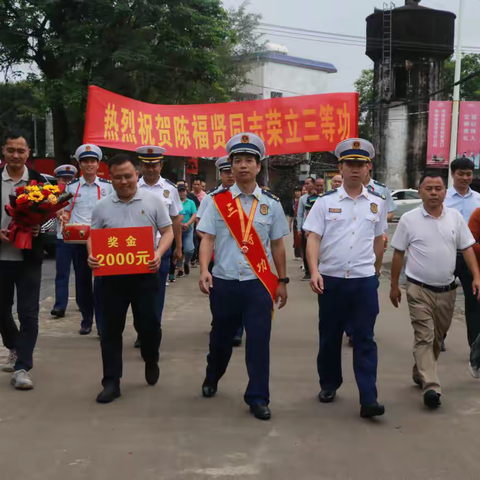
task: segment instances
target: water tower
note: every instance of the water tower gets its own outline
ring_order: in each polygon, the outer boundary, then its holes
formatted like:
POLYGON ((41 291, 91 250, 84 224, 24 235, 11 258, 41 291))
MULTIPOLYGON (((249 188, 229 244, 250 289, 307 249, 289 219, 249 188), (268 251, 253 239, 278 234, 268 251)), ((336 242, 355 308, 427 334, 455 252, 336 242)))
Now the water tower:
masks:
POLYGON ((427 8, 419 5, 420 0, 406 0, 406 5, 398 8, 392 3, 384 5, 383 10, 377 10, 367 18, 367 46, 366 53, 374 62, 375 101, 374 112, 374 142, 377 153, 374 163, 375 178, 386 183, 392 188, 417 188, 419 179, 425 169, 428 131, 428 110, 430 100, 444 100, 444 94, 431 95, 443 88, 443 75, 444 62, 454 51, 455 14, 449 12, 427 8))

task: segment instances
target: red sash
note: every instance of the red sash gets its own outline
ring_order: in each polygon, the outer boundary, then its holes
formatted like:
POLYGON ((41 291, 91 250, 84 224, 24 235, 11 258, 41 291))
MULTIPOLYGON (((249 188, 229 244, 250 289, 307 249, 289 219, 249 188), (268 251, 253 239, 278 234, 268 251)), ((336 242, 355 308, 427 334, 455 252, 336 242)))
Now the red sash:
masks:
MULTIPOLYGON (((275 295, 278 285, 278 278, 271 270, 267 255, 264 248, 260 236, 252 225, 250 236, 248 243, 248 252, 244 254, 251 268, 268 291, 275 304, 275 295)), ((242 208, 240 213, 230 191, 225 191, 213 196, 214 204, 228 227, 231 234, 236 241, 240 250, 243 245, 242 228, 239 214, 244 216, 244 224, 248 223, 248 218, 242 208)))

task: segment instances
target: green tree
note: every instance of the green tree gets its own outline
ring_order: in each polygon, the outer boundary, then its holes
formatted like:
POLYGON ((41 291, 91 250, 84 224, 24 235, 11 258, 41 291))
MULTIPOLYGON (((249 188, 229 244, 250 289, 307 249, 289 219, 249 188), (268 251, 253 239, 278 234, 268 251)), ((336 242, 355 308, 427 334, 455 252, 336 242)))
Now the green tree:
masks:
POLYGON ((44 101, 41 87, 38 82, 33 79, 24 81, 9 83, 0 83, 0 133, 10 129, 18 129, 31 133, 33 130, 33 122, 37 121, 37 136, 38 144, 31 145, 37 150, 38 155, 44 155, 44 148, 39 148, 40 145, 44 146, 45 132, 45 124, 44 120, 45 110, 44 101))
MULTIPOLYGON (((460 85, 460 94, 461 100, 468 101, 480 101, 480 76, 477 76, 460 85)), ((461 79, 477 71, 480 71, 480 54, 467 54, 462 57, 461 79)), ((454 82, 455 62, 453 58, 451 58, 445 62, 444 75, 444 80, 445 86, 452 85, 454 82)), ((445 91, 445 98, 451 100, 453 97, 453 87, 445 91)))
POLYGON ((372 69, 366 69, 361 72, 360 77, 355 81, 354 85, 356 90, 359 94, 359 135, 360 137, 371 141, 373 137, 373 110, 370 106, 375 103, 374 86, 374 73, 372 69))
POLYGON ((46 104, 52 109, 55 141, 55 155, 58 163, 68 161, 69 155, 81 141, 88 85, 93 84, 139 100, 155 103, 179 104, 229 101, 233 92, 245 81, 245 65, 236 61, 236 55, 253 50, 253 29, 259 21, 257 17, 247 14, 244 7, 229 14, 222 6, 219 0, 188 0, 181 2, 174 0, 4 0, 0 5, 0 64, 9 72, 21 63, 34 63, 40 72, 46 104), (245 25, 252 30, 244 31, 245 25))

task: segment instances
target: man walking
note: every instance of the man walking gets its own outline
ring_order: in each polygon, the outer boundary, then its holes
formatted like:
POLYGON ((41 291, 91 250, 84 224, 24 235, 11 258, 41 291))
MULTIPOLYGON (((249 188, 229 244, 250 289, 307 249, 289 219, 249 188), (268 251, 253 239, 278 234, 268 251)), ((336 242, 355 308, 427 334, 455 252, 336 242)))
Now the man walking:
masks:
POLYGON ((38 322, 43 250, 40 226, 32 227, 32 250, 19 250, 10 241, 7 230, 12 219, 5 213, 5 207, 10 201, 9 196, 14 195, 17 187, 26 186, 32 181, 42 183, 47 181, 39 174, 25 166, 31 152, 25 134, 13 131, 7 133, 2 144, 2 153, 6 165, 0 169, 1 180, 0 185, 1 206, 0 211, 0 332, 4 345, 9 351, 9 356, 3 370, 9 372, 14 372, 11 378, 11 384, 18 390, 29 390, 35 387, 30 371, 33 367, 33 356, 38 334, 38 322), (11 316, 16 288, 18 320, 20 324, 20 331, 11 316))
POLYGON ((407 285, 407 298, 414 335, 414 354, 413 381, 421 387, 425 405, 431 409, 440 406, 441 387, 436 370, 437 360, 440 353, 440 345, 451 324, 455 305, 456 293, 456 286, 454 274, 457 250, 461 251, 467 265, 473 275, 472 290, 477 299, 480 294, 480 275, 475 255, 472 246, 475 241, 466 223, 458 211, 444 205, 446 190, 444 180, 439 173, 426 174, 421 180, 419 191, 423 202, 422 206, 404 214, 401 218, 392 240, 392 245, 395 250, 392 262, 390 299, 396 308, 401 300, 401 292, 398 283, 405 253, 408 252, 406 267, 407 285))
MULTIPOLYGON (((453 208, 459 211, 466 223, 468 224, 473 212, 480 207, 480 194, 472 190, 470 186, 473 180, 474 163, 469 158, 458 158, 451 163, 450 167, 453 180, 453 186, 448 189, 444 204, 446 207, 453 208)), ((467 330, 467 338, 470 348, 480 333, 480 305, 472 289, 472 284, 473 278, 471 272, 466 263, 462 252, 457 252, 455 272, 455 276, 459 278, 464 293, 465 305, 465 315, 467 330)))
POLYGON ((323 194, 325 191, 325 182, 324 178, 320 177, 317 177, 315 180, 315 190, 317 195, 323 194))
MULTIPOLYGON (((102 151, 98 146, 91 144, 84 144, 77 148, 75 155, 83 174, 80 178, 70 183, 66 188, 66 192, 70 193, 74 196, 70 206, 66 208, 65 213, 64 226, 70 224, 80 224, 90 226, 94 207, 103 198, 107 197, 112 191, 112 186, 109 181, 97 176, 99 164, 103 157, 102 151)), ((77 301, 82 317, 81 327, 79 332, 80 336, 91 334, 94 314, 99 336, 101 332, 102 314, 100 306, 100 280, 96 278, 92 288, 92 273, 88 266, 87 261, 88 256, 86 244, 65 243, 62 252, 62 266, 68 265, 73 259, 75 274, 77 301)), ((51 313, 55 315, 59 312, 54 309, 51 313)))
MULTIPOLYGON (((157 230, 161 236, 153 258, 149 261, 150 274, 104 276, 102 280, 102 307, 104 314, 104 322, 101 338, 103 369, 103 390, 97 397, 97 403, 108 403, 121 396, 120 383, 123 371, 122 350, 122 337, 125 326, 127 312, 130 305, 134 316, 134 326, 140 337, 141 353, 145 363, 145 379, 149 385, 155 385, 160 377, 158 364, 161 335, 158 322, 158 302, 159 290, 158 271, 163 256, 170 247, 173 239, 172 223, 164 202, 147 190, 137 186, 138 174, 135 161, 128 155, 120 154, 111 159, 109 165, 114 192, 95 206, 92 216, 92 229, 140 227, 152 226, 154 244, 156 244, 157 230)), ((92 256, 91 238, 87 244, 89 251, 88 264, 93 269, 99 268, 98 259, 92 256)))
MULTIPOLYGON (((143 146, 136 149, 140 167, 140 173, 142 176, 138 183, 138 187, 151 192, 165 204, 170 216, 175 239, 172 247, 167 250, 163 258, 158 272, 159 288, 159 314, 160 336, 161 332, 162 315, 164 307, 166 291, 166 283, 170 268, 170 261, 177 262, 182 260, 182 216, 181 214, 182 206, 177 188, 174 183, 162 177, 161 174, 165 162, 164 155, 166 151, 163 147, 155 146, 143 146)), ((134 347, 140 348, 140 339, 137 337, 134 347)), ((159 231, 157 234, 157 243, 160 238, 159 231)))
POLYGON ((301 281, 310 281, 310 271, 306 255, 307 239, 306 233, 303 230, 303 225, 306 219, 307 212, 306 208, 306 204, 308 200, 309 196, 315 193, 315 179, 312 177, 308 177, 305 181, 304 186, 306 190, 306 193, 300 197, 298 208, 297 223, 297 227, 300 232, 301 230, 301 245, 302 255, 304 260, 304 264, 305 274, 301 281))
POLYGON ((368 141, 354 138, 343 141, 337 147, 335 152, 344 181, 343 186, 336 190, 332 190, 317 199, 303 227, 308 233, 307 255, 311 273, 311 289, 318 294, 319 308, 319 349, 317 365, 321 389, 318 400, 323 403, 333 402, 343 381, 341 363, 342 339, 346 323, 350 325, 353 335, 353 362, 355 375, 360 395, 361 417, 368 418, 384 414, 385 408, 377 402, 376 378, 377 374, 377 348, 374 338, 374 328, 379 309, 377 288, 379 284, 378 277, 383 255, 383 232, 386 227, 386 202, 375 192, 368 191, 362 182, 375 154, 373 145, 368 141))
POLYGON ((261 168, 261 162, 265 156, 265 146, 261 138, 251 133, 242 133, 230 138, 226 148, 232 163, 232 170, 236 182, 231 188, 220 190, 214 194, 212 203, 204 213, 197 229, 204 233, 200 254, 200 288, 203 293, 210 295, 210 304, 213 317, 206 375, 202 388, 203 397, 213 397, 217 391, 218 383, 226 371, 232 352, 232 339, 243 321, 247 333, 246 359, 249 382, 244 398, 256 418, 266 420, 271 418, 269 386, 269 347, 274 301, 282 308, 287 300, 286 258, 283 239, 290 232, 280 201, 268 191, 257 186, 256 178, 261 168), (208 269, 215 246, 215 264, 212 277, 208 269), (270 265, 272 256, 279 278, 271 272, 270 265))
MULTIPOLYGON (((55 303, 50 315, 63 319, 67 308, 69 295, 69 283, 72 258, 71 250, 68 245, 64 243, 62 230, 63 230, 61 219, 57 217, 56 221, 57 225, 57 236, 55 253, 56 261, 55 294, 55 303)), ((55 175, 59 185, 68 186, 73 180, 78 172, 77 168, 72 165, 61 165, 54 170, 55 175)), ((75 297, 78 299, 78 292, 75 297)))

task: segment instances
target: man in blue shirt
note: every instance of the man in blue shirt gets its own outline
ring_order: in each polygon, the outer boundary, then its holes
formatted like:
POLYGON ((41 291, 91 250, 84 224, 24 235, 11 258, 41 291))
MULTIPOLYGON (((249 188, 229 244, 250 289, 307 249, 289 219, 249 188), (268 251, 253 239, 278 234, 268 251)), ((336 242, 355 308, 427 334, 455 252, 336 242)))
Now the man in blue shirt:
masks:
MULTIPOLYGON (((480 194, 469 187, 473 180, 474 163, 469 158, 458 158, 452 162, 450 167, 453 180, 453 186, 448 189, 444 205, 451 208, 458 210, 467 224, 474 210, 480 207, 480 194)), ((457 259, 455 272, 455 276, 459 278, 464 292, 465 302, 465 314, 467 329, 467 336, 470 348, 480 333, 480 305, 472 291, 472 285, 473 277, 463 257, 462 252, 457 252, 457 259)))
POLYGON ((200 251, 200 288, 203 293, 210 295, 210 303, 213 316, 206 375, 202 388, 203 397, 213 397, 216 393, 218 383, 226 371, 232 352, 232 339, 243 321, 247 335, 246 346, 246 359, 249 382, 244 398, 256 418, 269 421, 271 414, 269 407, 269 347, 274 299, 281 309, 286 304, 287 296, 286 259, 283 237, 289 234, 288 224, 278 198, 268 191, 259 187, 255 181, 265 155, 265 146, 261 138, 251 133, 241 133, 233 137, 227 144, 226 148, 232 163, 232 170, 236 182, 230 189, 222 189, 214 194, 212 203, 202 215, 198 228, 204 234, 200 251), (215 263, 212 277, 208 268, 215 246, 215 263), (273 259, 279 278, 273 276, 269 265, 273 259))

